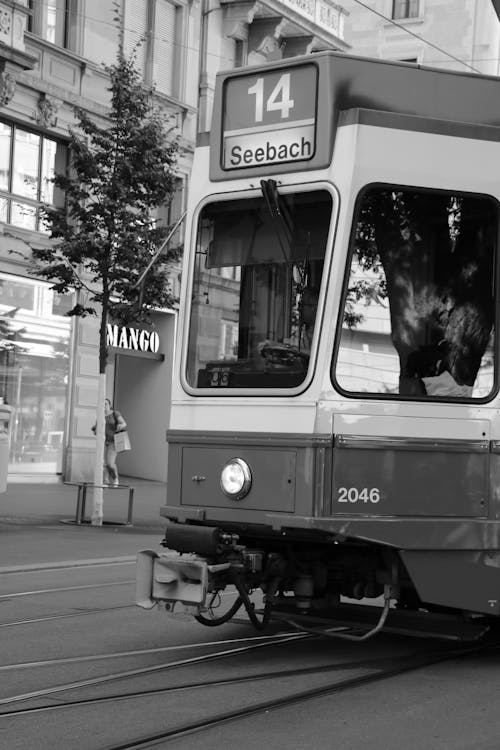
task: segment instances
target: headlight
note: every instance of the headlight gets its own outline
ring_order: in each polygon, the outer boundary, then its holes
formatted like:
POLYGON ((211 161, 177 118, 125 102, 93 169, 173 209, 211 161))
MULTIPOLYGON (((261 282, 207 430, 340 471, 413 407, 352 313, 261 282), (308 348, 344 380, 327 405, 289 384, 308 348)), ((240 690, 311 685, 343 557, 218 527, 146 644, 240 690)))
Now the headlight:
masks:
POLYGON ((221 473, 221 477, 220 482, 221 488, 226 495, 232 499, 238 500, 246 496, 250 489, 252 480, 249 466, 243 459, 237 458, 233 458, 225 465, 221 473))

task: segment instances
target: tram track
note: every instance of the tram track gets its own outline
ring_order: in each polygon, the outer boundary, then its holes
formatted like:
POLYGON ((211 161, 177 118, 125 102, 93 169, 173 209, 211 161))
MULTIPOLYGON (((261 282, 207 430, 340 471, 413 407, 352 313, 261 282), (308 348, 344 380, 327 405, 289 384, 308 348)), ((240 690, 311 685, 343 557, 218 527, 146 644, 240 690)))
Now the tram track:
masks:
POLYGON ((316 640, 315 636, 307 634, 282 635, 279 640, 255 644, 139 669, 121 672, 90 680, 86 680, 0 700, 0 706, 15 705, 12 709, 0 712, 3 719, 75 709, 121 701, 132 701, 175 693, 236 686, 256 682, 281 680, 333 673, 334 677, 327 684, 293 692, 288 695, 275 697, 249 705, 211 714, 202 718, 115 744, 105 746, 101 750, 130 750, 150 747, 211 729, 220 725, 247 719, 262 713, 286 708, 293 705, 361 687, 443 662, 455 659, 493 647, 497 648, 499 644, 451 649, 384 657, 368 660, 360 658, 356 660, 281 670, 269 670, 233 677, 188 682, 149 689, 116 692, 112 694, 65 700, 63 693, 74 689, 93 687, 114 681, 181 667, 189 667, 232 656, 240 656, 253 650, 272 645, 278 646, 297 640, 316 640), (18 703, 58 694, 57 702, 41 706, 19 707, 18 703), (360 669, 364 672, 359 675, 338 679, 339 674, 360 669))
MULTIPOLYGON (((78 726, 87 722, 102 728, 104 716, 113 715, 120 730, 115 733, 111 728, 93 741, 96 750, 122 750, 160 746, 199 733, 203 734, 225 724, 242 722, 255 716, 374 683, 482 649, 477 643, 460 649, 449 645, 441 647, 397 647, 383 653, 371 651, 372 660, 364 650, 345 659, 346 654, 337 650, 334 664, 327 656, 329 648, 318 634, 284 630, 282 623, 281 631, 241 638, 140 649, 48 659, 0 666, 1 678, 12 680, 12 694, 0 699, 0 716, 3 726, 15 736, 24 720, 23 732, 36 731, 35 726, 78 726), (127 716, 140 715, 145 711, 153 712, 146 723, 127 722, 127 716), (227 665, 215 668, 204 666, 228 659, 227 665), (170 654, 168 659, 154 659, 154 654, 170 654), (259 662, 251 654, 263 654, 269 649, 259 662), (312 644, 303 648, 298 642, 312 644)), ((38 622, 126 609, 135 606, 131 604, 32 619, 38 622)))
MULTIPOLYGON (((0 712, 0 717, 16 716, 77 707, 141 697, 185 691, 236 685, 252 682, 298 677, 333 672, 341 672, 354 669, 376 667, 381 665, 385 660, 378 659, 370 661, 359 661, 329 664, 317 666, 256 673, 235 677, 197 682, 192 682, 137 691, 122 692, 109 695, 54 703, 42 706, 23 708, 10 711, 0 712)), ((387 661, 395 661, 391 659, 387 661)))
MULTIPOLYGON (((83 616, 111 612, 126 609, 135 610, 137 606, 133 603, 129 604, 119 605, 107 607, 92 609, 82 609, 76 612, 63 613, 22 620, 12 621, 4 623, 0 623, 0 628, 14 627, 53 621, 73 618, 83 616)), ((248 625, 249 621, 242 618, 233 618, 231 621, 233 625, 248 625)))
MULTIPOLYGON (((477 643, 458 648, 452 645, 407 647, 383 641, 382 649, 353 651, 338 650, 316 632, 284 631, 287 625, 276 622, 271 633, 241 638, 138 649, 133 646, 148 644, 122 627, 122 642, 129 650, 79 656, 69 654, 65 645, 60 657, 0 666, 4 685, 0 708, 1 725, 14 737, 20 732, 36 741, 39 726, 45 728, 44 740, 56 729, 61 744, 65 726, 95 728, 91 746, 96 750, 124 750, 163 746, 189 736, 199 734, 201 743, 217 727, 234 723, 236 733, 247 719, 345 691, 353 690, 484 649, 477 643), (204 666, 228 658, 227 665, 213 668, 204 666), (244 654, 262 653, 272 648, 260 660, 244 654), (104 730, 109 715, 114 723, 104 730), (330 663, 331 647, 337 661, 330 663), (169 660, 154 655, 170 654, 169 660)), ((73 628, 85 628, 89 622, 77 622, 82 615, 96 615, 94 634, 100 635, 100 627, 111 627, 111 621, 98 615, 122 611, 128 628, 137 621, 127 613, 136 607, 133 603, 102 607, 94 606, 111 602, 106 593, 115 590, 114 601, 123 601, 123 587, 129 580, 103 584, 46 587, 37 591, 26 590, 0 597, 6 606, 10 597, 19 614, 28 614, 27 607, 38 600, 43 608, 53 610, 50 615, 0 624, 0 628, 12 628, 39 623, 68 619, 68 627, 61 626, 60 632, 63 637, 73 628), (62 601, 59 594, 88 590, 94 607, 58 613, 62 601), (92 598, 92 589, 104 592, 92 598)), ((249 626, 248 618, 234 618, 230 624, 249 626)), ((237 628, 230 635, 245 634, 249 631, 237 628)), ((107 639, 103 637, 97 649, 104 650, 107 639)), ((80 734, 73 748, 83 739, 80 734)), ((85 649, 93 642, 88 637, 85 649)), ((28 627, 26 637, 33 632, 28 627)))
MULTIPOLYGON (((19 627, 32 624, 38 624, 51 621, 67 619, 83 616, 104 613, 127 609, 133 610, 138 607, 134 602, 107 607, 87 608, 77 608, 73 607, 73 611, 50 614, 39 617, 5 622, 0 622, 0 628, 19 627)), ((89 584, 70 587, 64 587, 23 592, 15 592, 11 594, 0 595, 0 604, 3 599, 6 604, 12 599, 19 599, 23 597, 34 596, 38 595, 47 596, 60 593, 66 593, 83 589, 88 590, 96 590, 118 586, 135 584, 135 580, 110 582, 98 584, 89 584)), ((240 617, 235 617, 231 619, 233 624, 248 625, 248 619, 240 617)), ((234 594, 226 593, 226 597, 234 594)))
POLYGON ((154 665, 128 670, 51 687, 12 696, 0 699, 0 717, 8 714, 1 711, 2 706, 13 704, 62 693, 66 691, 96 686, 124 679, 147 675, 176 668, 200 664, 246 653, 274 645, 281 645, 288 642, 306 639, 315 637, 307 634, 294 633, 285 635, 279 642, 273 641, 260 642, 232 649, 226 649, 222 651, 154 665))
MULTIPOLYGON (((67 594, 73 592, 86 592, 93 591, 98 592, 103 589, 112 589, 124 586, 131 586, 135 584, 135 579, 116 581, 100 582, 70 586, 35 589, 24 591, 17 591, 0 595, 0 604, 7 604, 11 601, 21 601, 25 598, 38 597, 44 598, 60 594, 67 594)), ((0 629, 54 621, 101 613, 110 612, 123 609, 132 609, 137 605, 131 602, 125 604, 106 607, 94 607, 90 608, 74 607, 68 612, 53 613, 38 617, 15 620, 0 623, 0 629)))
POLYGON ((281 633, 251 636, 246 637, 226 639, 222 641, 205 641, 194 643, 165 646, 156 648, 140 649, 110 653, 94 654, 83 656, 64 657, 56 659, 42 660, 4 665, 0 665, 0 673, 14 670, 31 669, 58 666, 69 664, 78 664, 88 662, 126 658, 169 652, 174 652, 189 649, 206 648, 214 646, 227 645, 234 643, 269 641, 283 638, 285 634, 281 633))
POLYGON ((75 586, 59 587, 47 589, 42 589, 19 592, 16 592, 0 595, 0 601, 23 597, 68 592, 89 589, 96 589, 126 585, 132 585, 136 583, 135 579, 132 579, 124 581, 114 581, 102 583, 84 584, 75 586))
POLYGON ((53 621, 54 620, 59 620, 109 612, 126 609, 132 609, 136 606, 133 604, 125 604, 102 608, 81 610, 81 611, 49 615, 43 617, 0 623, 0 628, 14 627, 53 621))
MULTIPOLYGON (((445 654, 441 653, 423 654, 414 659, 386 659, 391 665, 383 667, 373 673, 352 677, 319 687, 298 691, 290 695, 259 702, 251 706, 219 713, 201 720, 190 722, 162 731, 121 743, 107 745, 99 750, 141 750, 172 741, 226 724, 244 720, 271 711, 282 709, 311 700, 362 687, 399 676, 486 649, 478 646, 451 651, 445 654)), ((349 664, 332 665, 332 670, 347 669, 349 664)), ((329 666, 308 671, 325 671, 329 666)), ((362 666, 368 666, 365 661, 362 666)))

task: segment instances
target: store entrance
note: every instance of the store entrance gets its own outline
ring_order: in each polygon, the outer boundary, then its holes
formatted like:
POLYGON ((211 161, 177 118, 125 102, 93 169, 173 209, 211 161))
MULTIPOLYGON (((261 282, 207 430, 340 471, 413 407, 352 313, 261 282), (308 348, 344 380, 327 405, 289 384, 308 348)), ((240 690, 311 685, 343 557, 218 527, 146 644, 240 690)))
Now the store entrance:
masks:
POLYGON ((169 423, 175 322, 175 314, 155 315, 154 330, 159 334, 161 358, 148 356, 127 350, 119 352, 115 350, 114 373, 114 389, 113 400, 114 408, 121 412, 127 423, 132 447, 131 451, 120 454, 118 458, 119 475, 166 482, 167 458, 166 431, 169 423))

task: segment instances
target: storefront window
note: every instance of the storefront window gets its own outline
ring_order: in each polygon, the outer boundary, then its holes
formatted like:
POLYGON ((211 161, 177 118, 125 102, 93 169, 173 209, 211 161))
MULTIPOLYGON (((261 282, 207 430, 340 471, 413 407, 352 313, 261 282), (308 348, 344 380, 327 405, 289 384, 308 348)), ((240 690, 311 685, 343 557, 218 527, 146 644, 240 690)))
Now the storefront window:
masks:
POLYGON ((61 471, 69 363, 71 319, 65 315, 69 303, 67 298, 58 296, 45 284, 0 273, 0 395, 13 408, 9 473, 55 473, 61 471))
POLYGON ((0 122, 0 189, 4 190, 8 190, 9 186, 10 164, 11 142, 11 128, 10 126, 0 122))

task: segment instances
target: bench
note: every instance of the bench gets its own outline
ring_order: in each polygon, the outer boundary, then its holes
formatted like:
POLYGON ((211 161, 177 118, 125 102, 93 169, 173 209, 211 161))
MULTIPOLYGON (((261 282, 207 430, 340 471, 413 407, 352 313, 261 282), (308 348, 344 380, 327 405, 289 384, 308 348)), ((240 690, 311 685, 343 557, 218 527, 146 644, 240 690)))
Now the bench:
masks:
POLYGON ((87 495, 88 489, 101 488, 104 490, 128 490, 128 507, 126 525, 132 525, 132 520, 134 493, 135 488, 131 486, 123 484, 116 485, 98 484, 97 485, 91 482, 64 482, 64 484, 77 487, 77 498, 75 518, 74 523, 78 525, 85 523, 85 515, 87 495))

